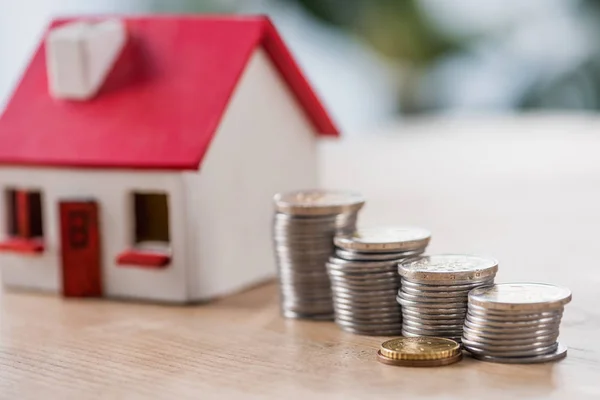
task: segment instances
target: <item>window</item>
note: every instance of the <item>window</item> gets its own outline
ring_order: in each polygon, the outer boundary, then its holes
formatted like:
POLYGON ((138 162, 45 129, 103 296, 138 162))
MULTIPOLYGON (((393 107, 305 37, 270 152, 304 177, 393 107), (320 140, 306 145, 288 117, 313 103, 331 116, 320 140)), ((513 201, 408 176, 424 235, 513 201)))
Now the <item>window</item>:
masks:
POLYGON ((169 234, 169 226, 168 203, 166 194, 146 194, 134 193, 135 224, 135 239, 136 245, 144 246, 145 245, 168 245, 170 241, 169 234))
POLYGON ((0 244, 0 250, 34 253, 43 251, 43 246, 42 242, 43 234, 42 199, 41 193, 37 191, 16 190, 12 189, 5 192, 6 200, 6 217, 7 224, 6 231, 8 239, 0 244))
POLYGON ((35 238, 39 238, 43 236, 42 218, 41 197, 40 192, 16 190, 7 190, 8 217, 8 234, 12 237, 18 237, 24 239, 35 238))
POLYGON ((167 194, 161 193, 133 193, 133 200, 134 228, 133 237, 133 249, 124 252, 117 257, 117 264, 124 266, 134 266, 150 268, 164 268, 170 263, 171 257, 169 221, 169 211, 167 194))

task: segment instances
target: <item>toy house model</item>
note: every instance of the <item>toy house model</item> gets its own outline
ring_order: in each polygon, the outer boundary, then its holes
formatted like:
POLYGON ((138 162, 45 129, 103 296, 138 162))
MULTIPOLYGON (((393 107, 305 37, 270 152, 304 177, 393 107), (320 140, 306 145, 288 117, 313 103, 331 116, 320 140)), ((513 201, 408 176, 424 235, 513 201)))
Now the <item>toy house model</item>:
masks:
POLYGON ((0 265, 3 282, 7 287, 55 292, 72 297, 96 296, 182 303, 205 300, 230 293, 272 277, 275 272, 271 243, 272 196, 275 192, 317 186, 316 144, 319 136, 338 136, 338 132, 268 18, 144 17, 119 20, 67 20, 54 22, 36 52, 0 119, 0 265))

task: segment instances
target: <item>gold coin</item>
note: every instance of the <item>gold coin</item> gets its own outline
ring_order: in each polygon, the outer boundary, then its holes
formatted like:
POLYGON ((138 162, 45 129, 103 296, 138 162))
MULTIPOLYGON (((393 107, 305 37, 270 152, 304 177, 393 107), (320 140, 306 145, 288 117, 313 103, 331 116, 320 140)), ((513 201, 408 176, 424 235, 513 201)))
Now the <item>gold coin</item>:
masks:
POLYGON ((463 356, 461 351, 454 356, 436 360, 405 360, 393 359, 383 356, 380 351, 377 354, 378 361, 384 364, 389 365, 411 367, 436 367, 450 365, 462 360, 463 356))
POLYGON ((450 339, 434 337, 404 337, 390 340, 381 344, 380 351, 382 356, 395 360, 438 360, 455 356, 456 354, 460 353, 460 345, 456 342, 450 339))

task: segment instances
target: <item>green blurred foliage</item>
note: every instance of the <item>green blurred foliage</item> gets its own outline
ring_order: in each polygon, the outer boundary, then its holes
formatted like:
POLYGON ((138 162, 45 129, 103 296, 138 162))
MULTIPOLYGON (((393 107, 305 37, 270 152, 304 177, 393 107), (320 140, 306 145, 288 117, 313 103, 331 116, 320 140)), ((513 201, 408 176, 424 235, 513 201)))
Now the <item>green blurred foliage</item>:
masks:
POLYGON ((391 59, 399 59, 412 64, 421 65, 427 64, 447 52, 456 51, 460 44, 436 31, 434 27, 420 8, 417 0, 278 0, 284 2, 291 2, 300 4, 316 17, 325 22, 339 27, 351 32, 364 39, 382 54, 391 59))

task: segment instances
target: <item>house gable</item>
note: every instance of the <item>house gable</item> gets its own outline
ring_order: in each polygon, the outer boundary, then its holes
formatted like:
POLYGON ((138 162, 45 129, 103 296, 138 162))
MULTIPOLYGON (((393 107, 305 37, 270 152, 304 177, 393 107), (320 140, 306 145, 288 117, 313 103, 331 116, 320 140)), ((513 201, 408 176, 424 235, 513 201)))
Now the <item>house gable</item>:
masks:
POLYGON ((228 108, 213 143, 204 160, 200 173, 185 173, 188 217, 188 258, 195 267, 187 271, 193 274, 188 278, 190 295, 197 300, 209 299, 216 294, 228 293, 275 276, 275 267, 271 244, 272 197, 275 192, 317 186, 317 141, 313 126, 301 109, 289 88, 279 74, 265 51, 259 49, 253 55, 228 108))

